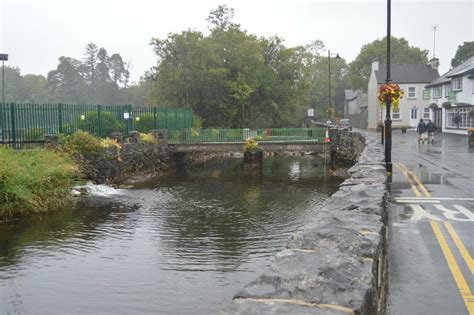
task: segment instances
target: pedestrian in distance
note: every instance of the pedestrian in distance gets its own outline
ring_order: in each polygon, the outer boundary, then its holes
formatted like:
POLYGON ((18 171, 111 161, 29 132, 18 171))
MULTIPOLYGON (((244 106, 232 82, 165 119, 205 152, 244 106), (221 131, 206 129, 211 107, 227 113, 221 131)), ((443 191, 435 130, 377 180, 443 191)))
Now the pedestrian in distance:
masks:
POLYGON ((426 129, 428 133, 428 143, 434 144, 434 132, 435 132, 437 128, 435 124, 430 120, 429 120, 426 126, 426 129))
POLYGON ((424 143, 426 128, 426 126, 423 120, 424 119, 420 119, 420 120, 417 127, 416 131, 418 132, 419 136, 418 142, 420 143, 420 142, 424 143))

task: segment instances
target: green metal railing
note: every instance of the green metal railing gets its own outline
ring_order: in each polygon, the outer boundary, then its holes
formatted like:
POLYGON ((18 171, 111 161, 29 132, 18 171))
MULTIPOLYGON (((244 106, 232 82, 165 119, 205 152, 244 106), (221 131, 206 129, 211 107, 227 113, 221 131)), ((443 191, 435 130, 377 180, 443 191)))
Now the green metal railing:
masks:
POLYGON ((123 132, 126 136, 132 130, 147 132, 153 129, 167 129, 172 131, 184 128, 191 128, 193 123, 193 114, 192 110, 169 109, 154 107, 137 107, 129 105, 115 105, 111 106, 95 105, 49 104, 38 104, 0 103, 0 144, 9 144, 42 142, 44 134, 55 134, 59 133, 70 134, 78 130, 83 130, 100 137, 107 137, 113 132, 123 132))
POLYGON ((287 142, 310 141, 318 142, 324 140, 326 128, 268 128, 266 129, 186 129, 178 131, 170 131, 168 134, 168 143, 221 143, 238 142, 243 143, 246 139, 251 138, 261 142, 287 142))

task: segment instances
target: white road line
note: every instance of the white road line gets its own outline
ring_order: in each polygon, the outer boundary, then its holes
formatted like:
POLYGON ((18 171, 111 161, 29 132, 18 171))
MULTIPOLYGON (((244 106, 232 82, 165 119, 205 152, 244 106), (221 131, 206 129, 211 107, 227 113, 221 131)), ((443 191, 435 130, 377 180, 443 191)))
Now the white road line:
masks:
POLYGON ((447 197, 397 197, 394 199, 398 201, 409 200, 416 200, 419 202, 423 200, 445 200, 464 201, 474 201, 474 198, 465 198, 447 197))
POLYGON ((440 200, 417 200, 413 199, 399 200, 397 198, 396 202, 399 203, 440 203, 440 200))

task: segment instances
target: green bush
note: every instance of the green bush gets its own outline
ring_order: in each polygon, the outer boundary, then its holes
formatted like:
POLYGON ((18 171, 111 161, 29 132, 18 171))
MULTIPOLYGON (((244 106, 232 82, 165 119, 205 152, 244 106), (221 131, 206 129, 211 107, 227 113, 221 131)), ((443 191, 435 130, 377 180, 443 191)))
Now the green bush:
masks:
POLYGON ((64 136, 60 137, 59 141, 61 147, 66 153, 71 154, 79 154, 83 156, 98 156, 102 146, 101 141, 97 138, 89 133, 81 130, 79 130, 72 135, 64 136))
POLYGON ((100 137, 104 136, 108 136, 114 132, 123 132, 126 126, 124 121, 119 113, 104 111, 101 112, 100 119, 100 135, 99 132, 99 126, 98 111, 91 111, 84 114, 83 121, 80 116, 76 120, 77 129, 89 132, 96 135, 100 137))
POLYGON ((132 128, 134 131, 138 131, 142 133, 146 133, 154 129, 154 114, 152 113, 141 113, 143 114, 139 115, 134 119, 133 124, 133 128, 132 128), (136 120, 137 117, 139 117, 139 121, 136 120))
POLYGON ((202 118, 200 116, 194 115, 193 118, 193 122, 192 127, 198 129, 202 128, 202 118))
POLYGON ((77 167, 73 161, 65 154, 58 152, 41 149, 18 151, 4 148, 0 148, 0 215, 5 218, 20 214, 39 212, 54 208, 61 205, 70 188, 73 184, 77 171, 77 167))
POLYGON ((29 128, 23 131, 23 138, 27 140, 43 140, 44 136, 44 130, 41 128, 35 127, 31 127, 33 128, 29 128))

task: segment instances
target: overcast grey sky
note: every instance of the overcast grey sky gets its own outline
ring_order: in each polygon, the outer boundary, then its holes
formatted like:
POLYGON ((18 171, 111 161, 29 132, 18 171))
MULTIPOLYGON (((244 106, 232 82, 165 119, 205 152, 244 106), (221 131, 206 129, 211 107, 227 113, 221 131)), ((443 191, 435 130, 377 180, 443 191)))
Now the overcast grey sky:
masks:
MULTIPOLYGON (((287 46, 304 45, 320 38, 331 51, 337 52, 349 62, 357 56, 362 46, 386 35, 386 0, 361 1, 279 0, 274 1, 266 0, 175 0, 171 1, 123 0, 0 0, 0 51, 10 55, 9 65, 20 67, 23 74, 30 73, 46 75, 48 71, 55 69, 59 56, 68 56, 81 59, 85 44, 92 41, 110 53, 120 53, 125 61, 131 61, 132 80, 136 80, 157 61, 148 43, 152 37, 164 38, 169 32, 178 32, 190 28, 207 33, 207 18, 209 11, 221 4, 227 4, 235 9, 235 21, 251 33, 265 37, 276 35, 284 38, 287 46)), ((473 41, 474 27, 474 6, 472 0, 415 1, 392 0, 392 35, 406 38, 411 45, 430 50, 431 58, 433 47, 432 25, 438 25, 436 40, 436 55, 441 61, 441 73, 447 71, 458 46, 465 41, 473 41)))

